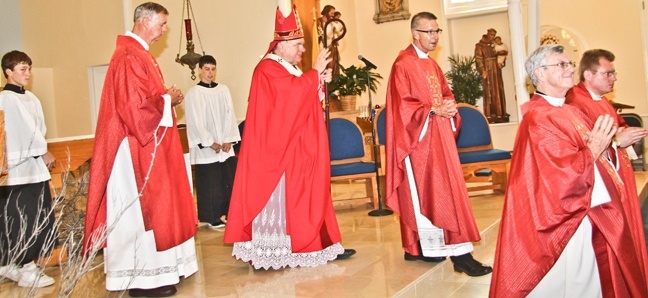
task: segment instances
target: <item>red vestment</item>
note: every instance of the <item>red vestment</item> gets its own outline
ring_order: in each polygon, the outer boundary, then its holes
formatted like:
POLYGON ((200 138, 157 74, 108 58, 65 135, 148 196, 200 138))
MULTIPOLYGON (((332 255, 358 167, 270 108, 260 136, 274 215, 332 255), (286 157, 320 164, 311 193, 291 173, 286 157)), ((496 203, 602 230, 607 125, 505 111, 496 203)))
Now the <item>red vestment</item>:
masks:
POLYGON ((595 161, 583 137, 590 131, 583 115, 573 106, 554 107, 539 95, 535 95, 529 102, 522 106, 524 117, 520 125, 516 139, 500 228, 490 289, 490 297, 526 297, 553 266, 585 216, 589 217, 593 228, 592 237, 604 297, 646 297, 646 282, 640 280, 626 285, 623 281, 632 281, 634 276, 642 276, 642 269, 637 265, 639 261, 634 251, 632 237, 619 195, 614 186, 610 188, 608 183, 618 183, 607 171, 600 171, 610 195, 612 201, 590 208, 594 178, 594 165, 605 168, 600 160, 595 161))
MULTIPOLYGON (((430 109, 435 104, 441 104, 443 99, 455 100, 441 69, 433 59, 420 59, 414 47, 410 45, 406 50, 401 51, 393 65, 387 90, 386 146, 387 180, 387 193, 386 204, 400 215, 402 240, 405 251, 413 255, 421 255, 418 245, 419 237, 404 159, 409 156, 411 161, 422 213, 434 225, 444 230, 445 244, 455 244, 480 240, 479 232, 475 222, 466 188, 455 142, 457 133, 453 132, 450 120, 439 115, 429 116, 430 109), (425 122, 428 121, 428 127, 421 141, 418 140, 425 122)), ((458 112, 454 117, 457 129, 461 126, 458 112)))
POLYGON ((141 190, 152 163, 147 183, 139 199, 141 203, 145 229, 154 231, 157 251, 163 251, 181 244, 195 235, 197 219, 191 191, 185 168, 182 150, 176 125, 175 113, 173 113, 173 127, 158 127, 163 115, 164 100, 162 96, 166 91, 161 72, 154 57, 134 38, 126 36, 118 36, 117 44, 106 75, 97 125, 90 172, 90 179, 86 215, 84 251, 90 249, 91 235, 95 231, 106 227, 106 189, 118 149, 123 139, 128 138, 137 186, 141 190), (159 145, 154 144, 156 134, 159 145), (155 151, 154 161, 152 155, 155 151))
MULTIPOLYGON (((639 264, 642 268, 643 274, 640 278, 647 280, 648 276, 648 255, 646 251, 646 246, 643 226, 633 167, 631 161, 625 148, 618 148, 616 153, 612 147, 608 152, 615 157, 618 151, 618 162, 619 166, 617 172, 623 182, 623 186, 616 189, 619 192, 624 209, 629 222, 629 226, 632 233, 636 256, 643 261, 639 264)), ((599 100, 594 100, 585 85, 581 82, 570 90, 567 94, 566 103, 575 106, 587 116, 586 121, 592 126, 598 117, 607 114, 615 117, 615 125, 618 127, 628 127, 624 119, 617 113, 608 99, 604 96, 599 100)), ((614 184, 606 182, 608 188, 614 187, 614 184)))
POLYGON ((333 208, 330 190, 330 159, 328 138, 318 95, 319 76, 315 69, 298 76, 289 73, 283 65, 271 59, 262 59, 255 69, 252 80, 247 113, 233 189, 224 241, 228 243, 250 241, 252 237, 252 222, 266 205, 281 177, 285 172, 285 185, 286 233, 290 236, 293 253, 319 251, 342 240, 333 208))

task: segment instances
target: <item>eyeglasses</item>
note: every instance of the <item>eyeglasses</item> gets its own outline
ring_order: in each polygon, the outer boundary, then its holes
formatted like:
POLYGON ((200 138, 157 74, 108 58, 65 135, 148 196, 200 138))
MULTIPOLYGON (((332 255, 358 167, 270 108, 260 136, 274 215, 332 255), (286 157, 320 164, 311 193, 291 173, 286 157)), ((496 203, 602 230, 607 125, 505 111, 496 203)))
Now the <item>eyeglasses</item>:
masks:
POLYGON ((606 75, 608 77, 612 77, 612 76, 616 77, 618 73, 619 72, 614 71, 610 71, 606 72, 596 71, 599 73, 606 75))
POLYGON ((568 62, 562 62, 550 65, 542 65, 539 67, 545 67, 545 68, 549 66, 558 66, 564 69, 568 68, 569 66, 576 67, 576 63, 572 61, 568 62))
POLYGON ((423 30, 415 29, 417 32, 426 33, 430 35, 437 34, 441 34, 443 30, 440 28, 435 30, 434 29, 430 30, 423 30))

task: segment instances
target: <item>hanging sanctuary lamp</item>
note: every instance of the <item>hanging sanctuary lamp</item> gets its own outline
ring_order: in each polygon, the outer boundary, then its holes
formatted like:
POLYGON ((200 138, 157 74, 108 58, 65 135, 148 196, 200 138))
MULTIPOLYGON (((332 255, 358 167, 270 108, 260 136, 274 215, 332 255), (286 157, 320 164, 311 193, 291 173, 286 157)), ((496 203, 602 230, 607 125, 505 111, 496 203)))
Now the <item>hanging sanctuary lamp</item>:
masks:
POLYGON ((195 70, 196 64, 198 64, 200 58, 205 54, 202 45, 196 21, 190 0, 183 0, 183 10, 182 14, 184 17, 185 7, 187 12, 187 18, 183 20, 184 22, 181 22, 181 28, 184 23, 185 32, 187 41, 186 46, 187 53, 180 57, 180 53, 182 41, 182 32, 180 32, 180 40, 178 53, 175 61, 182 65, 186 65, 190 68, 191 72, 191 79, 194 80, 196 79, 195 70), (193 42, 192 25, 192 17, 196 26, 195 29, 202 52, 202 55, 195 52, 195 46, 193 42))

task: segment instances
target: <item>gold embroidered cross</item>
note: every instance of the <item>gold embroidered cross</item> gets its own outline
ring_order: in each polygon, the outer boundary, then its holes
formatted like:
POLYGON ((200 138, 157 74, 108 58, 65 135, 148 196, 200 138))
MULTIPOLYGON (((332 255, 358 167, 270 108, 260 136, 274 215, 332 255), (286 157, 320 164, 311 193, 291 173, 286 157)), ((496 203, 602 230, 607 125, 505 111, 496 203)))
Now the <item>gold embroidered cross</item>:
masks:
POLYGON ((442 94, 439 82, 437 77, 435 73, 430 73, 430 71, 427 71, 427 73, 426 77, 428 81, 430 89, 433 102, 433 104, 440 104, 441 100, 442 94))

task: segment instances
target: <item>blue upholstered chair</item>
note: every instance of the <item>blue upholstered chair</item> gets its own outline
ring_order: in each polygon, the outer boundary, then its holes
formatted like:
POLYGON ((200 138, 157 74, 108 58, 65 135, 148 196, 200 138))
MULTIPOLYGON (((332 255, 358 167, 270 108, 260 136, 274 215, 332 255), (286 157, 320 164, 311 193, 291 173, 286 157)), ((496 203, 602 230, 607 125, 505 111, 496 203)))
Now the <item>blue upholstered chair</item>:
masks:
MULTIPOLYGON (((644 140, 645 139, 641 139, 641 140, 633 145, 633 148, 639 159, 632 160, 633 169, 636 170, 641 169, 639 170, 645 171, 644 140)), ((642 119, 639 115, 632 113, 624 113, 620 114, 626 122, 628 126, 633 127, 643 127, 643 123, 642 119)))
POLYGON ((493 148, 489 124, 482 112, 473 106, 461 103, 457 107, 462 120, 462 124, 460 132, 456 141, 463 172, 466 182, 488 182, 490 184, 471 187, 467 187, 469 191, 488 189, 505 192, 510 166, 511 155, 509 151, 493 148))
POLYGON ((377 159, 378 160, 379 174, 380 176, 384 176, 386 173, 386 154, 385 150, 386 140, 386 107, 384 106, 376 111, 374 125, 374 129, 376 132, 376 143, 379 148, 378 152, 379 156, 377 159))
POLYGON ((378 201, 378 197, 376 175, 376 164, 371 160, 364 143, 364 138, 360 128, 356 123, 348 119, 335 117, 330 120, 330 142, 331 164, 331 181, 352 180, 357 180, 364 179, 367 187, 367 198, 342 200, 334 200, 334 205, 349 205, 359 203, 372 203, 377 209, 378 201))

